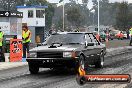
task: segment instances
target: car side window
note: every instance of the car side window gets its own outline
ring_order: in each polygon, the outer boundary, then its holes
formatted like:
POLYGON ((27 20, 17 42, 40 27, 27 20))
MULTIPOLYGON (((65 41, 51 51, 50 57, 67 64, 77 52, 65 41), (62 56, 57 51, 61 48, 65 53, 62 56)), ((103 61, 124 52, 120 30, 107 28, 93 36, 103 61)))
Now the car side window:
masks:
POLYGON ((89 34, 90 37, 92 41, 91 42, 95 43, 97 46, 99 44, 96 38, 93 34, 89 34))

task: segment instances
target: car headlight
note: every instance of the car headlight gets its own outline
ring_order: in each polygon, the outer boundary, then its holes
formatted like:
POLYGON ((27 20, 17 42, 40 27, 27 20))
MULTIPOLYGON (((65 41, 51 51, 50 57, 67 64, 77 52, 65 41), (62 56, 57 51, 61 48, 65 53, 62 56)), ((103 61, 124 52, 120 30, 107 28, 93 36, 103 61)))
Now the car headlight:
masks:
POLYGON ((32 58, 37 57, 37 53, 33 52, 35 53, 30 53, 30 56, 28 56, 32 58))
POLYGON ((63 52, 63 57, 71 57, 75 58, 76 56, 75 52, 63 52))

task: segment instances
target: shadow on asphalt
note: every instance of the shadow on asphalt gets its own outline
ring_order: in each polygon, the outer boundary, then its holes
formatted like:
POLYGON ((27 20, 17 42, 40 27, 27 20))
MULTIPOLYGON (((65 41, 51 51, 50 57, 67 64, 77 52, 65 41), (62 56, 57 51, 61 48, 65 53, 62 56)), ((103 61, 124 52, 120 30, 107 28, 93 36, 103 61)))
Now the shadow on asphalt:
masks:
MULTIPOLYGON (((49 69, 51 70, 42 71, 35 75, 40 76, 50 75, 53 76, 75 76, 78 74, 72 69, 49 69)), ((103 68, 96 68, 90 67, 86 69, 86 74, 88 74, 94 71, 100 70, 103 68)))
POLYGON ((63 76, 76 75, 76 74, 73 70, 65 68, 60 68, 62 69, 51 69, 44 71, 39 72, 37 75, 44 75, 48 74, 56 76, 63 76))

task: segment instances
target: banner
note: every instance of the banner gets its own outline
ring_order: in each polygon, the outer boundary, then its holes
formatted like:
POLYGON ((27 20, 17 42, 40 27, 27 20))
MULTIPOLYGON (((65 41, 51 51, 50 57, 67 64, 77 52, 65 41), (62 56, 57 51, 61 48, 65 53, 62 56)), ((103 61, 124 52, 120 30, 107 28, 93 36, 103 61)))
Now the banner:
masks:
POLYGON ((78 73, 76 79, 77 83, 81 86, 87 83, 130 83, 131 81, 131 76, 128 74, 86 74, 86 72, 84 68, 81 67, 83 66, 79 66, 78 71, 78 73))
POLYGON ((11 39, 10 42, 10 62, 17 62, 22 61, 22 40, 20 39, 11 39))
POLYGON ((16 12, 18 11, 13 12, 7 11, 0 11, 0 17, 14 17, 23 18, 23 13, 21 12, 16 12))

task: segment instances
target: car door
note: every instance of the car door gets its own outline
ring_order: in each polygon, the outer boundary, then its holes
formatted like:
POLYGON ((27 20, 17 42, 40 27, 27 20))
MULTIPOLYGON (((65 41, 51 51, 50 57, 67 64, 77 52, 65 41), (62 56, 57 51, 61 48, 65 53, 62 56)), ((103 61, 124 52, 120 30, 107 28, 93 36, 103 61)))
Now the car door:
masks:
POLYGON ((93 58, 95 62, 99 56, 102 49, 100 43, 93 34, 89 34, 89 35, 91 39, 94 44, 93 49, 93 56, 94 54, 93 58))
POLYGON ((94 47, 92 46, 87 45, 92 42, 92 41, 89 35, 87 33, 85 36, 85 48, 83 52, 85 54, 86 58, 86 65, 88 65, 92 63, 93 63, 93 58, 94 50, 93 52, 94 47))

